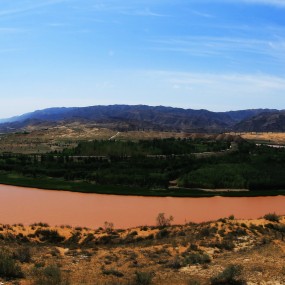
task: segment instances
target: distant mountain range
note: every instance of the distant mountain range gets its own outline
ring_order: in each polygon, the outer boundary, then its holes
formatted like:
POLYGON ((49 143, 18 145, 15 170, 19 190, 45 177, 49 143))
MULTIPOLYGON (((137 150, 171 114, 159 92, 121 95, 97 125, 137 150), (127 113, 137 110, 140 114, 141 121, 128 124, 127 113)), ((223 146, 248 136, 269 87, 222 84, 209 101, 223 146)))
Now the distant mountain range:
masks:
POLYGON ((236 131, 285 131, 285 111, 281 111, 274 109, 253 109, 236 111, 220 112, 213 112, 206 110, 199 110, 176 108, 160 106, 155 107, 143 105, 110 105, 108 106, 74 107, 70 108, 50 108, 33 112, 10 118, 0 120, 0 132, 11 132, 23 130, 29 126, 44 126, 75 122, 81 122, 85 124, 92 123, 96 123, 100 126, 115 128, 119 130, 148 130, 171 131, 198 132, 213 132, 236 131))

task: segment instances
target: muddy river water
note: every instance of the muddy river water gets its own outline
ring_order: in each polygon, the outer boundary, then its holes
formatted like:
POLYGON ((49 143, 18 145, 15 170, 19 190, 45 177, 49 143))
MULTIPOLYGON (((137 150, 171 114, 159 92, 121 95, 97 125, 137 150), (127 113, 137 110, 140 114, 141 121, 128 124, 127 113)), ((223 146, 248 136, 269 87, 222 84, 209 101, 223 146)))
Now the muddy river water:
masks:
POLYGON ((14 224, 15 223, 22 223, 26 225, 36 222, 45 222, 51 225, 65 225, 93 227, 103 226, 104 221, 113 222, 116 228, 123 228, 132 227, 140 225, 154 225, 156 216, 161 212, 174 217, 174 223, 181 224, 191 221, 196 222, 214 220, 223 217, 227 217, 232 214, 237 218, 258 218, 269 212, 275 212, 278 214, 285 214, 285 196, 266 197, 230 198, 224 197, 202 198, 192 198, 148 197, 126 196, 76 193, 62 191, 44 190, 12 186, 0 185, 0 223, 14 224))

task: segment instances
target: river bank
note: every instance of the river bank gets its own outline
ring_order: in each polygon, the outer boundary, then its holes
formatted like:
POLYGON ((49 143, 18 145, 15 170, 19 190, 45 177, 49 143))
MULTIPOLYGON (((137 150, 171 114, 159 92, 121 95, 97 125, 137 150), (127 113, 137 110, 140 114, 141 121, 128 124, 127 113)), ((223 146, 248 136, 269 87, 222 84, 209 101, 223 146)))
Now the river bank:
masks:
POLYGON ((190 197, 197 198, 218 196, 227 197, 251 197, 274 196, 285 195, 285 190, 260 190, 250 191, 247 189, 225 189, 209 189, 169 187, 168 189, 163 189, 159 188, 155 189, 151 189, 118 185, 99 185, 81 181, 72 182, 61 179, 51 178, 35 178, 27 177, 16 174, 2 174, 0 176, 0 184, 7 185, 41 189, 62 191, 66 191, 82 193, 107 194, 114 195, 128 195, 135 196, 158 197, 190 197))

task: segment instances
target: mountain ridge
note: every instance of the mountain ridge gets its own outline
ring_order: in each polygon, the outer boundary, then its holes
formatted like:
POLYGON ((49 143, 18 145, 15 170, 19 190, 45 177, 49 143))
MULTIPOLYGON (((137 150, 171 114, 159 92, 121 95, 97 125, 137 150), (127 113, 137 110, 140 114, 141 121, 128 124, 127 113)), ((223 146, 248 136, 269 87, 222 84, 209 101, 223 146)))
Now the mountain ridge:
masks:
MULTIPOLYGON (((0 132, 9 132, 25 128, 29 125, 41 124, 44 122, 65 122, 76 121, 86 123, 91 122, 106 125, 112 125, 112 127, 125 130, 144 129, 151 130, 197 132, 221 132, 233 130, 243 130, 243 128, 252 131, 250 121, 256 121, 256 117, 263 118, 270 118, 269 114, 278 113, 283 112, 275 109, 251 109, 221 112, 215 112, 204 109, 197 110, 193 109, 186 109, 174 107, 139 105, 94 105, 96 106, 78 107, 57 107, 44 109, 5 119, 0 120, 0 132)), ((255 124, 251 125, 256 129, 262 129, 255 124)), ((275 125, 279 126, 277 121, 275 125)), ((271 126, 275 129, 279 128, 271 126)))

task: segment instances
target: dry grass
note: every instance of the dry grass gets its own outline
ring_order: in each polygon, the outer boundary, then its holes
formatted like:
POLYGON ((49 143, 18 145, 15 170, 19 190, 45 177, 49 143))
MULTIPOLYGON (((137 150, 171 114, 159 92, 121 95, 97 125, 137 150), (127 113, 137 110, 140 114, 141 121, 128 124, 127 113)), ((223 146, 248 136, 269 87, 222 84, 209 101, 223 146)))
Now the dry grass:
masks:
POLYGON ((239 135, 244 139, 252 141, 262 142, 272 144, 278 144, 282 145, 285 144, 285 133, 265 132, 248 132, 246 133, 231 133, 234 134, 239 135))
POLYGON ((33 284, 35 268, 58 264, 63 279, 68 277, 70 284, 88 284, 92 285, 113 284, 138 284, 133 282, 137 271, 150 274, 154 273, 153 284, 174 284, 183 285, 191 284, 189 280, 196 280, 201 284, 210 284, 210 278, 223 271, 230 264, 243 265, 242 277, 250 284, 285 284, 285 269, 284 265, 285 245, 281 235, 269 225, 285 225, 285 217, 281 217, 279 223, 272 223, 264 219, 254 220, 241 220, 223 219, 209 223, 195 224, 189 224, 182 226, 172 226, 164 228, 142 227, 124 230, 116 230, 73 228, 68 226, 52 227, 42 224, 26 226, 20 225, 0 225, 0 247, 5 248, 12 252, 17 252, 21 247, 29 248, 31 255, 31 262, 20 264, 26 277, 14 281, 0 280, 8 284, 33 284), (54 234, 50 240, 42 238, 46 231, 52 231, 63 237, 62 241, 53 241, 54 234), (201 261, 196 264, 197 258, 208 255, 211 261, 201 261), (158 234, 167 231, 167 235, 158 234), (234 246, 228 248, 229 243, 234 246))

